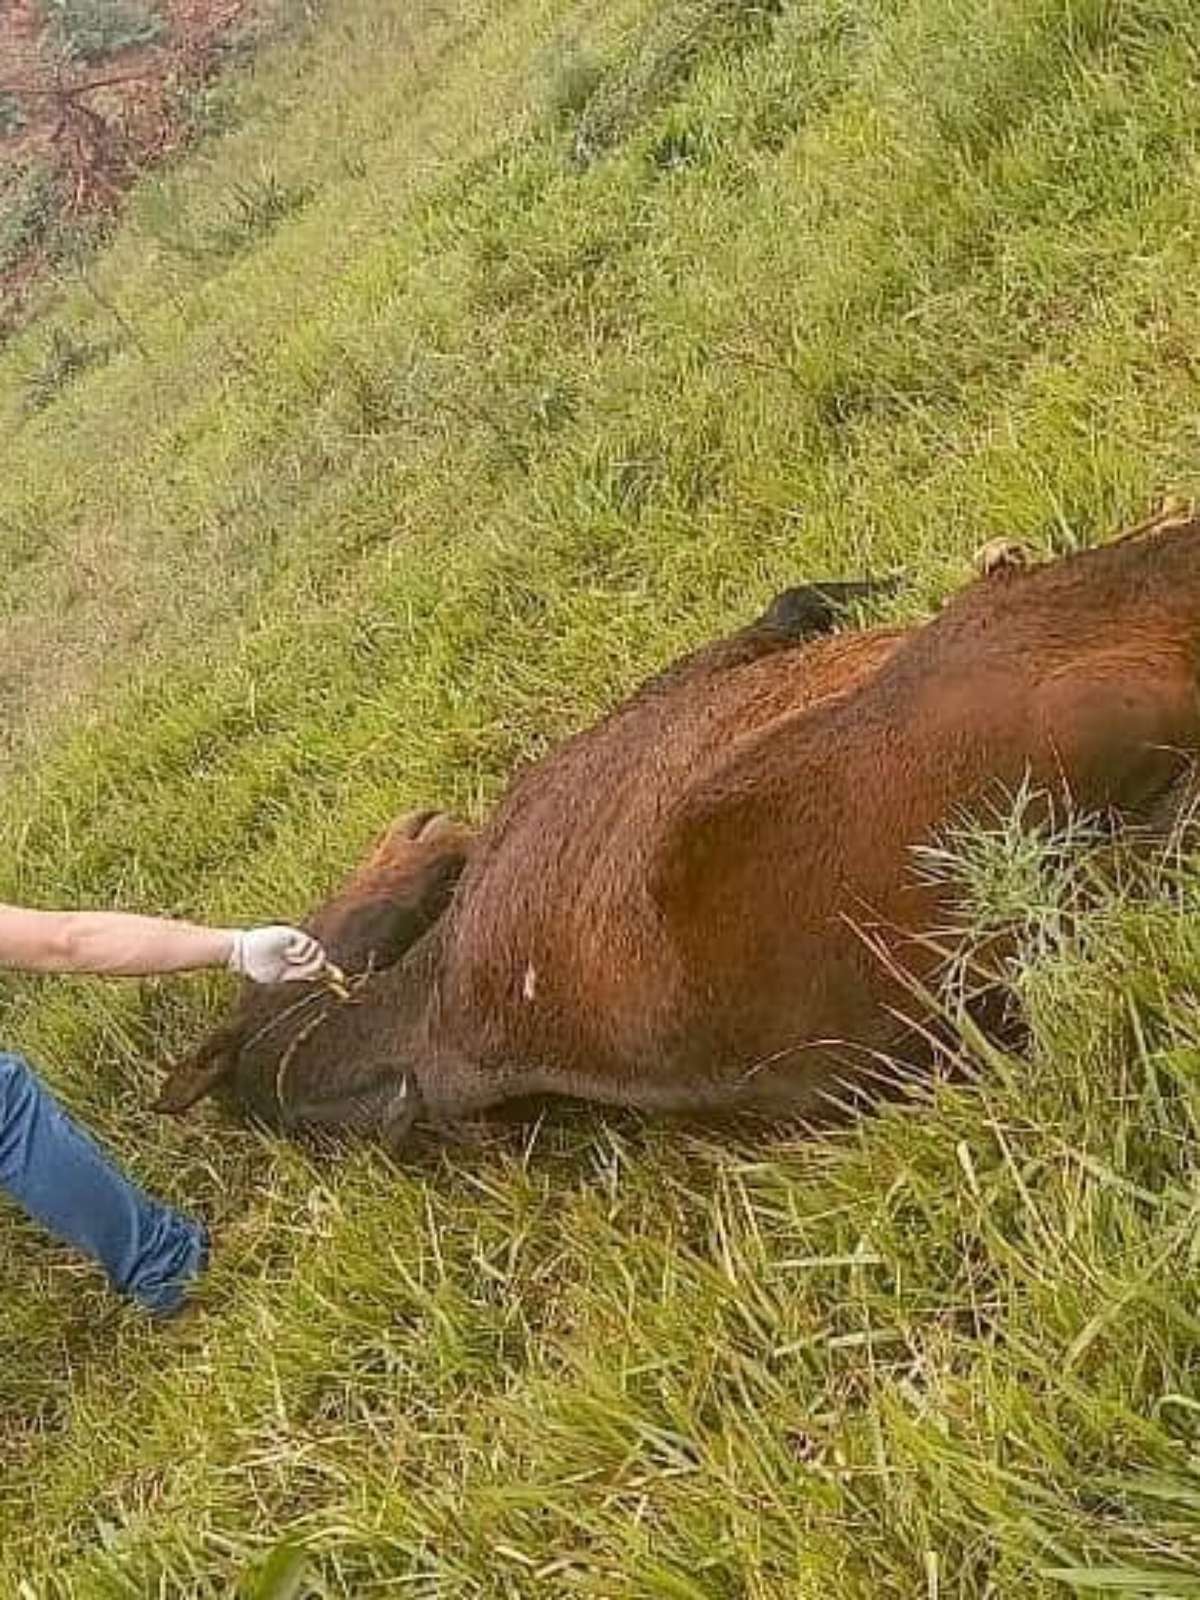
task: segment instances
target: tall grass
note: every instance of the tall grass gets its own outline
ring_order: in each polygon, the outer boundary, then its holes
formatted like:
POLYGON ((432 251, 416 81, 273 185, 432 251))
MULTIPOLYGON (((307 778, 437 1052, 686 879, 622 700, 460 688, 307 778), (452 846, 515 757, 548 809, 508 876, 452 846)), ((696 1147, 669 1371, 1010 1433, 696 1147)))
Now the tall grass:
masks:
MULTIPOLYGON (((968 552, 999 532, 1051 551, 1093 541, 1160 490, 1197 487, 1198 16, 1187 0, 783 0, 779 5, 352 0, 235 82, 221 136, 139 190, 120 236, 41 322, 0 350, 3 896, 39 902, 116 904, 222 918, 298 915, 394 810, 435 801, 480 816, 515 765, 594 716, 670 655, 738 621, 793 579, 903 567, 913 578, 892 612, 918 617, 966 575, 968 552), (45 370, 52 349, 104 350, 98 360, 45 370)), ((1032 1031, 1028 1061, 982 1052, 967 1083, 890 1111, 819 1147, 781 1133, 757 1147, 584 1112, 549 1120, 498 1148, 391 1165, 365 1149, 321 1160, 209 1118, 164 1127, 144 1110, 162 1062, 199 1032, 224 995, 216 984, 9 983, 6 1031, 153 1187, 213 1217, 219 1245, 206 1320, 178 1347, 108 1300, 94 1276, 6 1216, 0 1235, 0 1593, 40 1597, 302 1595, 897 1598, 1196 1593, 1197 1521, 1196 872, 1181 855, 1149 894, 1112 893, 1081 923, 1055 917, 1054 867, 1011 842, 969 868, 994 899, 1028 883, 1029 958, 1011 979, 1032 1031)))

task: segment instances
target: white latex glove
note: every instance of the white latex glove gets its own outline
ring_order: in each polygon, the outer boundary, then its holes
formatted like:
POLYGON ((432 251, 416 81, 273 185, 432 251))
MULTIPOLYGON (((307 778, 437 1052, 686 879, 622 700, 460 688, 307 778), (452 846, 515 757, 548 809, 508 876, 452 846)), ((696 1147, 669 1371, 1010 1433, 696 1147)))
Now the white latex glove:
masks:
POLYGON ((300 930, 287 926, 267 926, 233 932, 233 944, 227 963, 229 970, 256 983, 265 984, 314 980, 322 974, 329 963, 324 949, 317 940, 300 930))

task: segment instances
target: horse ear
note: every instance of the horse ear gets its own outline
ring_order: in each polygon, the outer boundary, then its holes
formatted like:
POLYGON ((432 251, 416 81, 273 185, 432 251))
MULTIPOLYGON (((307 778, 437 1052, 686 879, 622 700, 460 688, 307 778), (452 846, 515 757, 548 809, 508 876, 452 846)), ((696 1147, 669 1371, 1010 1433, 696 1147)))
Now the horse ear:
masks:
POLYGON ((182 1114, 206 1097, 231 1073, 237 1057, 241 1028, 226 1027, 218 1030, 195 1051, 172 1069, 151 1109, 164 1114, 182 1114))

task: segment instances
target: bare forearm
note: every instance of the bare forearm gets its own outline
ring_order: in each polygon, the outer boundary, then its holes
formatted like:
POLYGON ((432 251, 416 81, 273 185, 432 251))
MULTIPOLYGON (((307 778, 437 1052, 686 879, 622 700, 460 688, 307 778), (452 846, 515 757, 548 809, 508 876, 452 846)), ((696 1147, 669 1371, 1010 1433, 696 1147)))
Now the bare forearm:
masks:
POLYGON ((0 967, 34 972, 137 976, 225 966, 233 946, 232 932, 176 921, 117 913, 33 911, 11 907, 0 907, 0 967))

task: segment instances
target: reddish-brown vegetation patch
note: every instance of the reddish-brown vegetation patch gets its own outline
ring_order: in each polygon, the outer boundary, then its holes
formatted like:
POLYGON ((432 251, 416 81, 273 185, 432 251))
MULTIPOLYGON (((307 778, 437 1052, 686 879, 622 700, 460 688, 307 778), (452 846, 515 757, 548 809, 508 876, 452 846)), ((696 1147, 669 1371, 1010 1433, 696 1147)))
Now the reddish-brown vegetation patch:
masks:
POLYGON ((121 7, 103 0, 0 0, 0 325, 11 319, 71 224, 111 212, 138 173, 176 148, 190 131, 189 94, 211 74, 262 8, 255 0, 127 0, 121 7))

